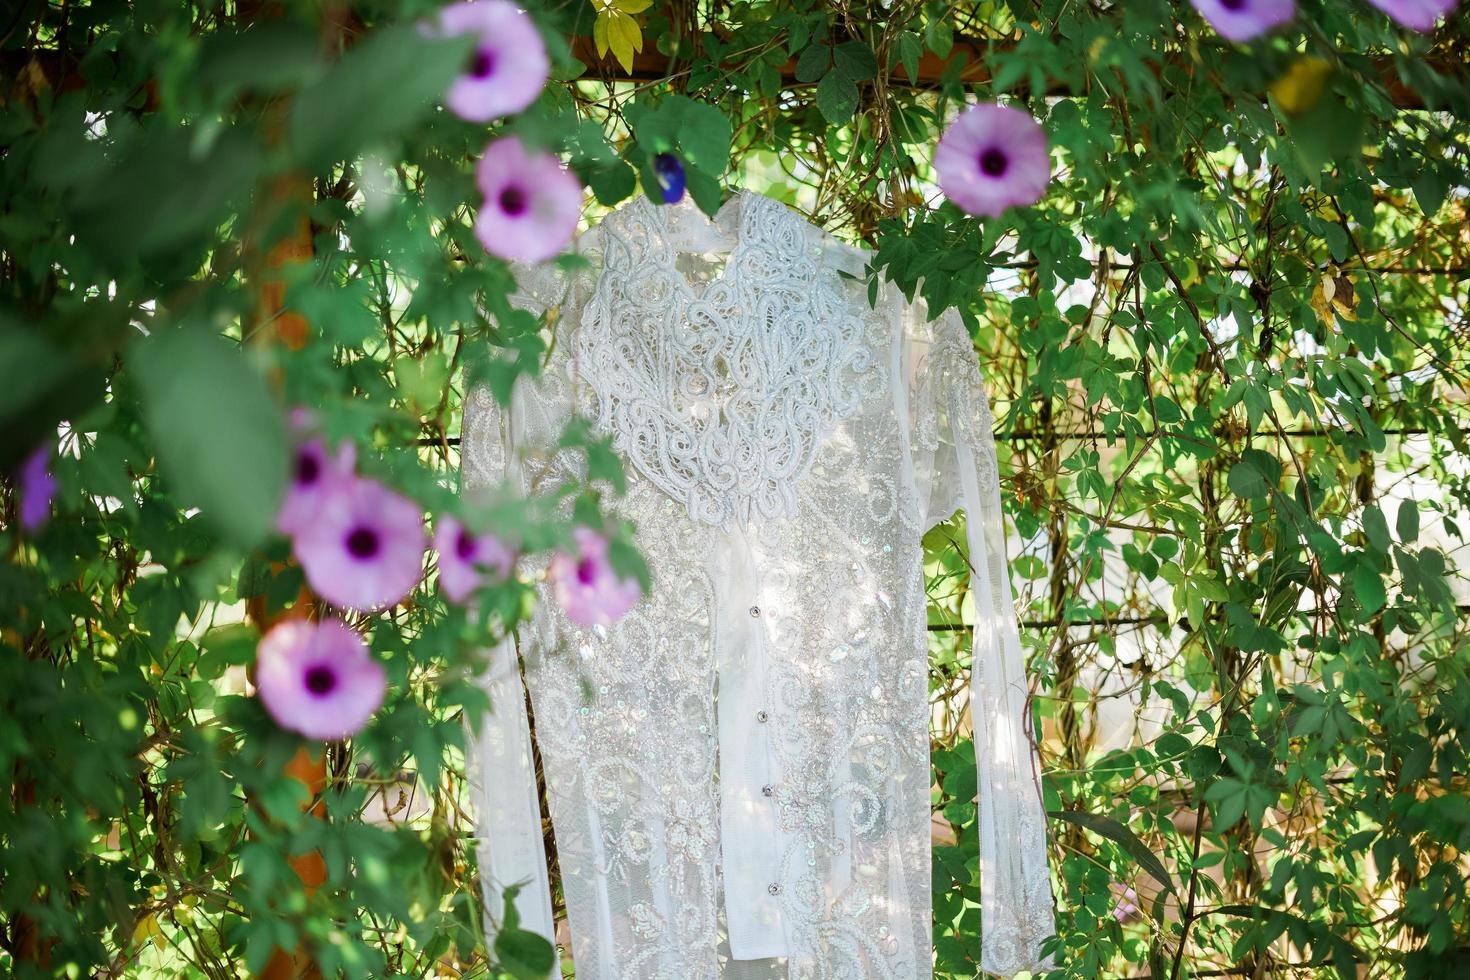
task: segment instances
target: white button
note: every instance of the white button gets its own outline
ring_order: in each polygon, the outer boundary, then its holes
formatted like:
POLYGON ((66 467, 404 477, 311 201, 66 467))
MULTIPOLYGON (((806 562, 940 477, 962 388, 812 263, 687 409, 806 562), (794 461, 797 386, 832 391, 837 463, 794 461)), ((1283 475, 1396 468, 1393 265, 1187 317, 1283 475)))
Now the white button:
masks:
POLYGON ((759 618, 761 614, 760 607, 754 605, 749 608, 749 613, 752 618, 759 618))
POLYGON ((773 797, 774 793, 774 788, 769 784, 762 787, 761 791, 763 796, 768 797, 773 797))
POLYGON ((769 718, 768 712, 764 710, 758 710, 755 717, 758 723, 766 723, 769 718))
POLYGON ((768 885, 767 891, 770 895, 775 896, 780 894, 781 890, 781 886, 777 883, 772 883, 768 885))

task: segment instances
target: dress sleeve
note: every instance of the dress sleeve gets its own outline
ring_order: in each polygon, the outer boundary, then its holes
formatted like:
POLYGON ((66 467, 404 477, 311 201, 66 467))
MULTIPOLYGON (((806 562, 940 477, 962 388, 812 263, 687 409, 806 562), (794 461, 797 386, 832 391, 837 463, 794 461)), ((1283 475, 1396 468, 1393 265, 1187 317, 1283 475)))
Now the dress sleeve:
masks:
POLYGON ((992 418, 972 342, 958 314, 952 309, 930 324, 920 302, 911 307, 912 456, 924 528, 964 508, 975 612, 970 697, 977 763, 982 919, 981 967, 986 971, 1004 976, 1050 966, 1039 945, 1054 932, 1053 902, 1046 853, 1046 833, 1039 758, 1030 731, 1029 689, 1008 573, 992 418))
MULTIPOLYGON (((489 669, 478 679, 491 705, 477 728, 466 723, 467 773, 476 813, 476 840, 484 901, 487 944, 493 948, 504 906, 504 893, 511 886, 519 887, 514 901, 521 929, 539 934, 554 944, 554 922, 529 721, 515 640, 509 636, 488 651, 489 669)), ((515 407, 502 407, 487 388, 476 388, 466 398, 462 432, 462 491, 468 493, 520 480, 514 451, 515 407)), ((545 273, 515 269, 522 290, 511 297, 512 304, 540 315, 546 308, 552 284, 545 273)), ((561 976, 559 963, 549 976, 561 976)))

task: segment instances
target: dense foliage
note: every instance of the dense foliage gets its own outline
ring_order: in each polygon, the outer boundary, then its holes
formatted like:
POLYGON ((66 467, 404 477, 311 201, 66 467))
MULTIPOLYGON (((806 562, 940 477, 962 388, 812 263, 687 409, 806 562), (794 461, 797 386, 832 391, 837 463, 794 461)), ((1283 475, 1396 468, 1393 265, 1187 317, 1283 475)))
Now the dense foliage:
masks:
MULTIPOLYGON (((1413 34, 1358 0, 1303 0, 1293 22, 1244 46, 1222 40, 1187 3, 580 0, 528 4, 553 54, 554 79, 530 108, 495 126, 461 121, 440 104, 469 49, 416 28, 438 5, 422 0, 270 5, 249 0, 20 0, 0 20, 0 446, 0 636, 0 969, 18 975, 236 976, 298 947, 329 975, 533 975, 548 951, 512 928, 485 951, 463 787, 461 718, 485 707, 472 679, 484 641, 525 614, 527 583, 485 589, 474 617, 425 586, 387 613, 351 617, 388 671, 388 701, 358 737, 326 746, 320 796, 307 800, 315 744, 278 729, 245 684, 262 628, 314 602, 272 521, 287 476, 287 407, 309 404, 328 433, 357 444, 357 466, 423 504, 511 536, 529 554, 566 544, 571 528, 546 506, 505 498, 473 511, 454 495, 458 409, 467 386, 486 382, 503 399, 517 374, 536 370, 550 333, 506 302, 513 278, 474 238, 474 160, 498 132, 559 153, 592 191, 589 218, 656 183, 654 158, 675 153, 705 210, 738 185, 793 202, 835 233, 875 249, 874 269, 967 317, 992 384, 1047 777, 1062 976, 1458 976, 1470 968, 1467 642, 1462 571, 1470 298, 1470 18, 1460 9, 1432 34, 1413 34), (942 202, 929 161, 947 122, 969 101, 1023 105, 1048 131, 1056 174, 1042 203, 983 220, 942 202), (39 445, 54 448, 54 512, 37 531, 22 528, 22 465, 39 445)), ((962 700, 963 536, 947 525, 931 533, 936 772, 935 933, 938 975, 972 978, 979 947, 973 758, 962 700)), ((576 429, 594 475, 618 481, 607 446, 576 429)), ((567 486, 584 521, 600 512, 597 490, 567 486)), ((636 530, 625 529, 613 557, 633 573, 636 530)))

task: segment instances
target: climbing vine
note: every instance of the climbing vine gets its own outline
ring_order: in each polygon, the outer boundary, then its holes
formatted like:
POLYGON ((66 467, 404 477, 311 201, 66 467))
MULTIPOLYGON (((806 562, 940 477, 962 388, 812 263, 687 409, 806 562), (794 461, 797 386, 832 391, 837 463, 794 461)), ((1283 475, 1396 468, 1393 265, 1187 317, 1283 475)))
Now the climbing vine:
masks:
MULTIPOLYGON (((512 166, 476 167, 518 141, 516 167, 559 166, 584 187, 584 226, 635 194, 686 192, 707 212, 734 186, 769 194, 872 253, 872 271, 966 318, 991 390, 1049 812, 1059 976, 1458 976, 1470 968, 1466 555, 1470 266, 1470 18, 1445 4, 1282 2, 1245 26, 1224 3, 563 0, 523 4, 546 50, 546 81, 514 104, 445 101, 457 78, 487 68, 428 0, 276 4, 252 0, 24 0, 0 18, 0 644, 0 969, 17 976, 239 976, 312 960, 325 975, 537 976, 551 951, 511 921, 486 950, 463 765, 463 718, 483 711, 480 649, 526 614, 533 590, 515 574, 481 586, 468 608, 445 599, 435 562, 403 602, 341 614, 383 670, 382 705, 350 739, 318 742, 282 725, 254 693, 260 637, 280 621, 318 616, 325 601, 295 538, 277 528, 302 406, 323 443, 355 447, 355 474, 433 514, 500 531, 522 556, 574 547, 572 525, 541 504, 505 497, 474 509, 456 495, 461 400, 478 383, 505 400, 516 377, 538 369, 555 325, 509 306, 514 280, 485 217, 512 166), (964 108, 984 103, 1021 109, 1043 129, 1051 174, 1039 197, 987 213, 941 186, 934 150, 964 108)), ((966 710, 964 533, 952 522, 927 536, 933 701, 935 973, 975 977, 980 935, 973 747, 966 710)), ((579 427, 564 440, 586 454, 594 484, 563 487, 579 524, 598 525, 620 469, 605 443, 579 427)), ((621 580, 656 585, 636 559, 637 528, 606 527, 621 580)))

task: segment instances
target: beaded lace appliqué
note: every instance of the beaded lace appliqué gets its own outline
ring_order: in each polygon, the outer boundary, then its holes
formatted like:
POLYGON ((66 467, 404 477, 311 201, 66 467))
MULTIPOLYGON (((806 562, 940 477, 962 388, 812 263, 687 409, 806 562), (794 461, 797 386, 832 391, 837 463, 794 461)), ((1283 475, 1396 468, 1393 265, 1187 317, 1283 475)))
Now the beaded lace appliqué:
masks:
POLYGON ((679 269, 667 214, 643 200, 604 224, 604 270, 586 307, 574 344, 581 378, 595 391, 598 425, 639 472, 684 506, 696 521, 724 528, 762 518, 788 518, 796 512, 796 485, 809 469, 825 429, 853 412, 861 400, 855 377, 873 367, 873 356, 864 342, 864 320, 819 271, 819 252, 804 221, 781 204, 758 195, 740 195, 737 239, 722 272, 698 292, 679 269))

